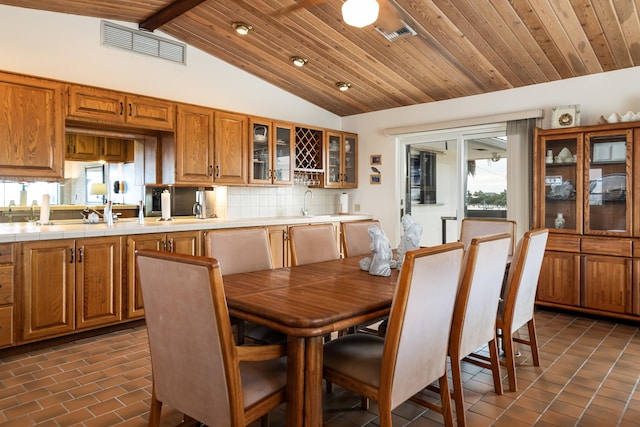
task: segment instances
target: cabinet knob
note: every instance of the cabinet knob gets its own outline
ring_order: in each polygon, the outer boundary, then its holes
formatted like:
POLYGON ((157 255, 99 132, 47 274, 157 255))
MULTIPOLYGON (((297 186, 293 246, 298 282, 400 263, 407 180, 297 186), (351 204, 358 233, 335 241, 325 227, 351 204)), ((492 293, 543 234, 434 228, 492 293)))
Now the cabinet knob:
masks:
POLYGON ((73 248, 70 248, 70 263, 74 263, 75 261, 75 252, 73 248))

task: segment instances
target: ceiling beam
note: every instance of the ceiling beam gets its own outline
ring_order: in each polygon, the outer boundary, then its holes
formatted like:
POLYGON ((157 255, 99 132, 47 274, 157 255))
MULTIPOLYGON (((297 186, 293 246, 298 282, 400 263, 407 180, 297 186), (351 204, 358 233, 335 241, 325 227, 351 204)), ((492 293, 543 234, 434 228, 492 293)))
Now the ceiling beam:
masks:
POLYGON ((177 0, 147 18, 139 24, 139 30, 153 31, 170 21, 195 7, 207 0, 177 0))

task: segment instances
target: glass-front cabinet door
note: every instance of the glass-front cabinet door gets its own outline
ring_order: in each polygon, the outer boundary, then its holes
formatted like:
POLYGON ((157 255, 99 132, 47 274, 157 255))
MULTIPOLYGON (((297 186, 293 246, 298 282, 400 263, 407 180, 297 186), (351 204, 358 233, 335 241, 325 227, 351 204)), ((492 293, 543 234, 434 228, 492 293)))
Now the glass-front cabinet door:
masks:
POLYGON ((325 187, 348 188, 353 188, 357 187, 357 136, 354 134, 327 132, 326 151, 327 167, 327 171, 325 175, 325 187))
POLYGON ((273 126, 274 127, 275 137, 273 142, 274 146, 273 151, 272 180, 274 184, 293 184, 293 174, 294 142, 294 126, 290 124, 279 123, 275 122, 273 126))
POLYGON ((539 169, 543 172, 537 179, 545 180, 535 187, 540 189, 537 195, 539 221, 539 225, 555 232, 577 234, 582 233, 582 193, 583 185, 582 162, 583 155, 582 150, 582 134, 576 133, 541 137, 539 149, 545 154, 537 156, 539 169))
POLYGON ((632 189, 631 173, 632 145, 632 130, 615 130, 611 131, 591 132, 585 134, 585 164, 584 179, 586 196, 585 201, 585 234, 630 236, 632 232, 631 228, 632 206, 632 191, 627 192, 627 188, 632 189))
POLYGON ((294 144, 293 129, 292 125, 253 118, 251 119, 249 140, 251 141, 250 151, 251 155, 250 173, 249 182, 253 184, 273 184, 277 185, 292 184, 293 180, 292 165, 294 144))

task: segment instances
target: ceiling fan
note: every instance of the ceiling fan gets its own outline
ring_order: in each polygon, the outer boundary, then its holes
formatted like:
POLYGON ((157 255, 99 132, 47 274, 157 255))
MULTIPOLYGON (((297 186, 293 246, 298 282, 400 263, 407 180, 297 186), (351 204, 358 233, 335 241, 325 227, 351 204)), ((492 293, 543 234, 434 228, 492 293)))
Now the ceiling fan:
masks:
MULTIPOLYGON (((343 19, 347 24, 358 27, 362 27, 372 24, 377 28, 386 32, 392 32, 402 27, 403 23, 398 16, 395 7, 392 5, 391 0, 346 0, 343 4, 342 9, 343 19), (371 14, 373 18, 362 21, 365 15, 371 14), (356 9, 359 7, 365 7, 364 11, 356 9), (353 14, 354 18, 348 14, 353 14)), ((309 7, 329 0, 301 0, 295 4, 277 10, 274 15, 279 16, 287 14, 299 9, 309 7)))

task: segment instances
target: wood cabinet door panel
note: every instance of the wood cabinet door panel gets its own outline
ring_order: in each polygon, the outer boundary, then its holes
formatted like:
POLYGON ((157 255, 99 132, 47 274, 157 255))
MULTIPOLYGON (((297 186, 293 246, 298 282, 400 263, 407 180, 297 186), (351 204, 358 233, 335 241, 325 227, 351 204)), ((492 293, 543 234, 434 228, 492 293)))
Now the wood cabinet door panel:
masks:
POLYGON ((166 245, 164 233, 137 235, 127 237, 127 319, 135 318, 144 316, 144 312, 141 288, 136 276, 135 251, 139 249, 165 250, 166 245))
POLYGON ((0 265, 0 305, 13 303, 14 299, 13 297, 14 289, 14 274, 12 265, 0 265))
POLYGON ((537 300, 551 303, 578 306, 580 305, 580 257, 578 254, 547 251, 543 260, 537 290, 537 300))
POLYGON ((23 245, 23 260, 22 267, 23 289, 22 299, 23 303, 22 334, 22 339, 26 341, 35 339, 48 337, 71 332, 75 329, 75 292, 74 288, 75 278, 75 248, 73 240, 62 240, 25 243, 23 245))
POLYGON ((69 88, 68 114, 75 118, 84 118, 100 120, 105 120, 116 123, 125 123, 125 95, 115 91, 106 90, 90 87, 71 85, 69 88))
POLYGON ((176 183, 212 185, 214 179, 213 174, 213 111, 209 109, 179 105, 178 109, 175 156, 176 168, 175 176, 176 183))
POLYGON ((268 228, 271 253, 273 268, 281 268, 290 266, 289 255, 289 250, 287 226, 273 226, 268 228))
POLYGON ((174 130, 175 105, 171 102, 167 102, 152 98, 129 95, 127 95, 126 100, 127 104, 126 113, 126 122, 133 125, 139 125, 145 127, 157 129, 174 130))
POLYGON ((632 262, 630 258, 590 255, 583 255, 583 276, 582 305, 586 308, 601 310, 618 313, 631 313, 632 309, 631 287, 632 273, 632 262))
POLYGON ((116 237, 79 239, 76 244, 78 254, 76 262, 76 316, 78 329, 118 322, 122 319, 122 310, 121 297, 122 293, 121 254, 121 237, 116 237))
POLYGON ((216 183, 225 184, 246 185, 248 182, 247 162, 248 164, 247 155, 248 147, 247 132, 248 120, 247 116, 236 114, 221 112, 215 112, 214 165, 214 178, 216 183))
POLYGON ((13 306, 7 306, 5 307, 0 307, 0 347, 5 346, 9 346, 14 344, 14 334, 13 311, 13 306))
POLYGON ((166 238, 167 242, 167 249, 172 252, 197 256, 201 255, 202 242, 201 233, 198 231, 187 231, 183 232, 177 232, 169 233, 166 238))
POLYGON ((0 175, 5 179, 41 178, 47 180, 62 179, 64 159, 64 114, 62 106, 62 93, 63 85, 59 83, 18 76, 0 74, 0 142, 0 175))

